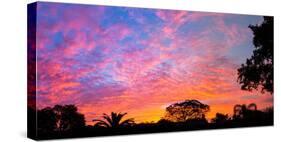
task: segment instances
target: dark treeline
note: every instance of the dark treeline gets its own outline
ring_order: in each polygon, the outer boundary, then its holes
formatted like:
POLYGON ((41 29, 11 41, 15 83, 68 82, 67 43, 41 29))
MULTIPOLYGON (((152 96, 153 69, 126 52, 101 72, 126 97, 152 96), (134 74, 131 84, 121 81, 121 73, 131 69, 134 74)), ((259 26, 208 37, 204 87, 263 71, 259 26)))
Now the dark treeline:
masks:
POLYGON ((68 138, 78 137, 101 136, 111 135, 132 134, 145 133, 166 132, 177 131, 200 130, 208 129, 227 128, 245 127, 254 126, 268 126, 273 125, 273 109, 272 107, 262 110, 258 110, 256 104, 253 103, 248 105, 242 104, 238 104, 233 107, 233 113, 232 117, 227 114, 217 113, 215 117, 209 121, 204 117, 210 110, 211 107, 196 100, 185 100, 185 101, 172 104, 166 108, 165 115, 157 122, 135 123, 133 118, 124 119, 124 116, 128 113, 117 113, 113 112, 110 114, 103 114, 102 119, 93 118, 94 125, 87 125, 83 114, 79 113, 77 107, 74 105, 57 105, 53 107, 47 107, 39 110, 35 110, 29 107, 29 115, 33 115, 36 114, 37 120, 32 120, 37 133, 34 133, 35 137, 39 139, 68 138))

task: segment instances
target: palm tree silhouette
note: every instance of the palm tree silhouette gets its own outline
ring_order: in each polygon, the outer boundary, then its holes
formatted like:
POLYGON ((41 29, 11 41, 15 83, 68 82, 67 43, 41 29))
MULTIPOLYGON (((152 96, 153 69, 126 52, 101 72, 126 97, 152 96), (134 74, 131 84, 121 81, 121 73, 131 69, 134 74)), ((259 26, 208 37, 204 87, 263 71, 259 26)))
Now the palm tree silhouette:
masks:
POLYGON ((106 114, 104 113, 102 117, 103 117, 104 120, 97 119, 91 120, 94 122, 98 122, 94 125, 97 126, 109 128, 115 128, 127 126, 130 126, 134 124, 134 120, 133 118, 127 119, 123 121, 121 121, 122 119, 127 113, 119 113, 111 112, 111 115, 106 114))

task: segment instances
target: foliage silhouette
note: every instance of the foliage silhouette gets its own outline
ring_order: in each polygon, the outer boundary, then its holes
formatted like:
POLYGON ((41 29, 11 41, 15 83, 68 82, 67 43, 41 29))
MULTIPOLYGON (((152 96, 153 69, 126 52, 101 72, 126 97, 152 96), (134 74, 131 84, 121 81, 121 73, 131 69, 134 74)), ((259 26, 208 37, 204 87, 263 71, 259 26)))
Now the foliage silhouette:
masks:
POLYGON ((43 136, 58 132, 61 133, 71 133, 85 127, 85 119, 83 114, 81 114, 77 111, 77 107, 74 105, 65 105, 63 106, 61 105, 57 105, 52 108, 50 106, 40 110, 37 110, 37 123, 38 127, 37 127, 39 134, 43 136))
POLYGON ((261 92, 264 93, 264 91, 270 92, 272 95, 273 91, 273 17, 264 17, 264 22, 260 25, 250 25, 249 27, 252 31, 254 36, 253 41, 253 43, 255 47, 255 49, 251 58, 247 59, 245 64, 242 64, 240 68, 238 70, 238 81, 241 85, 241 89, 244 90, 248 90, 250 91, 254 89, 259 89, 259 86, 261 86, 261 92))
POLYGON ((80 114, 78 111, 76 106, 74 105, 66 105, 62 106, 60 105, 56 105, 53 109, 54 114, 55 112, 56 120, 56 130, 61 131, 66 131, 71 130, 80 129, 80 128, 85 126, 85 120, 84 115, 80 114))
POLYGON ((37 119, 38 119, 37 123, 38 127, 38 131, 42 132, 43 133, 51 132, 55 130, 56 129, 57 119, 56 121, 56 116, 52 108, 48 107, 47 107, 43 109, 38 111, 37 114, 37 119))
POLYGON ((265 110, 262 111, 257 109, 257 106, 253 103, 248 105, 242 104, 244 105, 239 105, 239 104, 234 106, 234 113, 232 119, 233 122, 240 125, 273 125, 273 109, 269 109, 265 110))
MULTIPOLYGON (((128 113, 116 113, 112 112, 110 115, 104 114, 102 120, 92 120, 97 123, 93 126, 92 125, 84 126, 84 116, 77 111, 77 107, 73 105, 56 105, 54 108, 48 107, 37 111, 38 116, 37 119, 39 124, 37 128, 38 135, 35 137, 38 139, 70 138, 77 137, 102 136, 144 133, 150 133, 163 132, 178 131, 201 130, 206 129, 229 128, 256 126, 264 126, 273 125, 273 107, 267 108, 264 110, 258 110, 256 105, 253 103, 248 105, 242 104, 235 105, 233 109, 235 114, 231 117, 227 114, 217 113, 215 118, 211 119, 211 124, 206 120, 205 115, 210 109, 210 107, 195 100, 187 100, 182 102, 176 103, 169 106, 166 108, 177 106, 185 106, 182 108, 190 108, 188 109, 181 109, 179 110, 190 112, 196 112, 189 117, 184 121, 171 121, 163 118, 157 122, 141 123, 134 123, 133 118, 122 120, 122 118, 128 113), (74 119, 70 116, 78 117, 79 115, 78 123, 73 124, 74 119)), ((35 111, 28 111, 34 114, 35 111)))
POLYGON ((250 116, 254 114, 254 113, 258 113, 257 107, 256 104, 252 103, 248 105, 248 106, 244 104, 242 105, 238 104, 234 106, 233 119, 252 119, 250 118, 254 116, 250 116))
POLYGON ((127 126, 131 126, 135 124, 133 118, 128 119, 121 121, 122 119, 127 113, 119 113, 111 112, 111 115, 108 115, 104 113, 102 117, 103 117, 104 120, 94 119, 93 122, 98 122, 94 125, 100 127, 115 128, 127 126))
POLYGON ((216 113, 216 114, 215 118, 211 119, 211 122, 214 123, 222 125, 226 123, 230 120, 230 116, 229 118, 228 114, 216 113))
POLYGON ((184 122, 192 120, 200 120, 205 119, 205 115, 210 109, 211 108, 207 105, 200 102, 196 100, 185 100, 187 101, 176 103, 171 105, 166 108, 166 113, 164 119, 174 122, 184 122))

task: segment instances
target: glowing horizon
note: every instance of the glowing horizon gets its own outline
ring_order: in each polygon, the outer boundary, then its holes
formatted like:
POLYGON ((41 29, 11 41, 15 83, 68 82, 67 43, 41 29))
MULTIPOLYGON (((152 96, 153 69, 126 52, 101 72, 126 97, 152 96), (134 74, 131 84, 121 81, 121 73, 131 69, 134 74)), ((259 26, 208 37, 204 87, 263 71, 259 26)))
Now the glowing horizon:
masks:
POLYGON ((87 124, 91 124, 91 120, 100 116, 104 113, 117 112, 128 112, 127 117, 133 117, 137 123, 156 121, 162 117, 166 107, 171 104, 189 99, 195 99, 210 106, 212 111, 207 115, 208 119, 214 117, 216 112, 231 114, 234 104, 242 104, 257 103, 258 109, 273 106, 273 95, 256 92, 242 91, 237 81, 237 70, 252 54, 253 48, 252 41, 253 35, 248 25, 262 23, 262 16, 228 14, 186 11, 166 10, 137 8, 51 3, 39 2, 37 6, 37 37, 36 41, 37 59, 37 109, 58 104, 75 104, 81 113, 85 115, 87 124))

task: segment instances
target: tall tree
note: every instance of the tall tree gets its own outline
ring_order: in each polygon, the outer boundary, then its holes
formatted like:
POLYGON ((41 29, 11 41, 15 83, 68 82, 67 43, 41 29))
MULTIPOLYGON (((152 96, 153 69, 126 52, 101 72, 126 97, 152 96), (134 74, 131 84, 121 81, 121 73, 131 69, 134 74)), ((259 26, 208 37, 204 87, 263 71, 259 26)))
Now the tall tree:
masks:
POLYGON ((265 15, 263 23, 259 25, 250 25, 249 27, 252 31, 254 36, 253 39, 253 43, 255 47, 253 54, 251 58, 247 59, 245 64, 242 64, 240 68, 238 70, 238 81, 241 85, 241 89, 244 90, 252 91, 254 89, 259 89, 259 87, 261 87, 261 91, 263 94, 265 90, 266 91, 272 94, 273 92, 273 17, 266 17, 265 15))
POLYGON ((94 125, 97 126, 98 126, 110 128, 117 128, 126 126, 130 126, 134 124, 134 122, 133 118, 127 119, 122 121, 122 118, 128 113, 119 113, 111 112, 111 115, 106 114, 104 113, 102 117, 103 117, 104 120, 94 119, 93 122, 98 122, 94 125))
POLYGON ((196 100, 187 100, 182 102, 176 103, 171 105, 166 108, 166 113, 164 118, 167 120, 175 122, 185 122, 189 120, 194 120, 199 119, 197 120, 204 119, 205 119, 205 115, 210 109, 211 108, 207 105, 200 102, 196 100))

